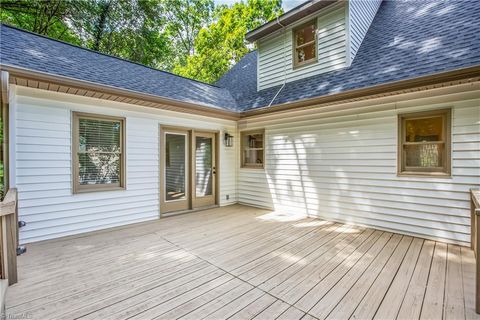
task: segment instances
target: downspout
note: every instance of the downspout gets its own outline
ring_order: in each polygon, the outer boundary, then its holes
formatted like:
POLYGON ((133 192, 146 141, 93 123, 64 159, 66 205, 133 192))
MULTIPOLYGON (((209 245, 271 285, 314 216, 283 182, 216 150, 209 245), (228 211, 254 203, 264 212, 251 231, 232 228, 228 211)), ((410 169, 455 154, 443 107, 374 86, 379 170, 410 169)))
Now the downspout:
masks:
POLYGON ((287 69, 287 60, 286 62, 287 55, 285 51, 286 49, 286 37, 287 35, 285 31, 285 26, 280 23, 278 15, 276 20, 277 24, 281 26, 281 30, 282 30, 284 38, 283 41, 283 53, 284 57, 283 66, 284 77, 282 86, 279 89, 268 105, 267 108, 271 106, 277 97, 286 85, 287 72, 286 67, 287 69))

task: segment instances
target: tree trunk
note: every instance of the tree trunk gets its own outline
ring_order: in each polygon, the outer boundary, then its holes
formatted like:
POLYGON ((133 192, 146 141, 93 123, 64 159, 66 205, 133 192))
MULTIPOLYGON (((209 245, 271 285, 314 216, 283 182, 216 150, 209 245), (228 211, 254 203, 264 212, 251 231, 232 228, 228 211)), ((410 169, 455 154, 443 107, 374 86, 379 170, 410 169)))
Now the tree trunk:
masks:
POLYGON ((103 39, 105 27, 107 22, 108 17, 110 13, 111 7, 111 1, 107 1, 109 2, 102 2, 99 4, 101 9, 100 13, 99 18, 95 27, 94 38, 92 49, 99 52, 101 41, 103 39))

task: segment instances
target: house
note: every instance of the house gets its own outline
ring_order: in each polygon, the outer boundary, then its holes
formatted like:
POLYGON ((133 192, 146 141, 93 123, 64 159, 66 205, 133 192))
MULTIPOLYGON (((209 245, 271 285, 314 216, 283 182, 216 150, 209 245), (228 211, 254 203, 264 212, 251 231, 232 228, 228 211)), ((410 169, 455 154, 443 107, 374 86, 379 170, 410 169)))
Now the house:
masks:
POLYGON ((205 84, 2 25, 1 65, 9 83, 9 185, 19 189, 20 219, 28 222, 20 237, 25 243, 152 219, 173 212, 238 202, 263 207, 299 211, 316 216, 462 244, 469 243, 468 189, 479 185, 479 98, 478 83, 480 56, 477 19, 480 9, 474 2, 444 3, 311 1, 248 33, 246 38, 257 44, 258 50, 247 55, 215 85, 205 84), (233 147, 225 146, 225 134, 234 138, 233 147))
MULTIPOLYGON (((241 224, 246 238, 261 226, 249 223, 233 203, 274 210, 287 219, 295 215, 323 218, 319 225, 339 222, 381 231, 368 233, 382 240, 381 232, 400 234, 391 250, 416 250, 418 256, 424 240, 403 243, 403 235, 445 243, 463 257, 463 249, 453 245, 470 246, 473 226, 470 215, 470 189, 480 187, 480 5, 474 1, 324 1, 310 0, 245 35, 258 49, 248 54, 215 84, 206 84, 7 26, 1 25, 0 59, 4 129, 4 153, 7 187, 18 189, 18 215, 27 224, 20 229, 20 243, 30 243, 134 224, 131 229, 141 232, 137 223, 151 222, 174 215, 161 229, 193 232, 179 240, 185 248, 203 240, 196 232, 207 232, 209 223, 222 230, 222 220, 241 224), (224 206, 227 213, 214 220, 209 212, 202 221, 187 220, 190 212, 224 206)), ((467 261, 452 270, 437 281, 421 292, 432 299, 457 283, 469 284, 467 261), (456 282, 456 271, 464 277, 456 282)), ((326 310, 300 299, 299 292, 287 291, 282 299, 294 306, 319 318, 327 317, 326 310)), ((230 254, 221 269, 226 271, 242 258, 230 254)), ((54 259, 61 244, 47 241, 52 246, 44 256, 54 259)), ((84 238, 70 247, 86 250, 93 244, 84 238)), ((443 263, 433 260, 431 270, 448 270, 443 263)), ((395 305, 396 294, 389 292, 382 300, 395 305)), ((269 291, 267 278, 259 278, 260 289, 269 291)), ((43 309, 43 300, 22 300, 43 309)), ((410 284, 399 276, 392 288, 410 284)), ((397 256, 397 262, 414 260, 414 256, 397 256)), ((34 250, 34 258, 39 264, 45 257, 34 250)), ((31 299, 40 282, 32 280, 31 299)), ((304 287, 306 291, 320 294, 321 288, 304 287)), ((209 254, 218 250, 227 255, 225 248, 211 247, 209 254)), ((49 271, 61 268, 61 263, 51 263, 49 271)), ((425 310, 410 300, 411 310, 425 310)), ((87 298, 72 295, 80 305, 87 298)), ((347 293, 337 287, 338 300, 347 293)), ((59 285, 50 283, 52 297, 59 285)), ((224 239, 225 243, 233 249, 237 243, 224 239)), ((243 254, 267 254, 253 249, 243 254)), ((148 254, 137 259, 143 261, 156 256, 148 254)), ((271 238, 268 243, 282 242, 286 239, 271 238)), ((150 236, 147 243, 164 240, 150 236)), ((348 228, 339 232, 348 240, 348 228)), ((422 314, 428 318, 436 318, 437 313, 422 314)), ((417 279, 419 287, 429 277, 417 279)), ((385 280, 394 270, 378 278, 385 280)), ((283 260, 295 259, 293 252, 283 260)), ((14 297, 23 297, 19 288, 14 297)), ((390 310, 379 308, 377 315, 390 310)), ((413 267, 402 271, 413 274, 413 267)), ((274 238, 274 231, 264 231, 274 238)))
POLYGON ((215 205, 223 206, 235 203, 291 211, 459 244, 470 242, 468 190, 480 186, 479 157, 479 82, 480 48, 478 20, 480 9, 476 3, 371 1, 310 1, 247 34, 246 39, 257 44, 258 49, 247 55, 213 86, 3 25, 1 29, 1 64, 4 86, 9 86, 8 135, 8 185, 19 189, 19 218, 28 224, 20 232, 21 242, 26 243, 159 218, 170 213, 215 205), (226 136, 233 141, 232 146, 225 146, 226 136))

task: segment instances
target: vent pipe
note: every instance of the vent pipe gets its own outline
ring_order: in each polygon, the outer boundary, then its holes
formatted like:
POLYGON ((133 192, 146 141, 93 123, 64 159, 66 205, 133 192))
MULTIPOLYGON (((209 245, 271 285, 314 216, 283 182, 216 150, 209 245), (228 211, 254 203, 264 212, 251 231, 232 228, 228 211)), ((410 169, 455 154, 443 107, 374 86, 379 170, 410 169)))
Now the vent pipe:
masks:
POLYGON ((286 57, 287 59, 286 46, 286 38, 287 36, 285 27, 279 20, 279 19, 278 15, 276 20, 277 24, 281 26, 281 29, 283 33, 283 69, 284 77, 282 86, 281 86, 272 99, 266 108, 271 107, 271 106, 277 97, 286 85, 287 69, 287 62, 286 57))

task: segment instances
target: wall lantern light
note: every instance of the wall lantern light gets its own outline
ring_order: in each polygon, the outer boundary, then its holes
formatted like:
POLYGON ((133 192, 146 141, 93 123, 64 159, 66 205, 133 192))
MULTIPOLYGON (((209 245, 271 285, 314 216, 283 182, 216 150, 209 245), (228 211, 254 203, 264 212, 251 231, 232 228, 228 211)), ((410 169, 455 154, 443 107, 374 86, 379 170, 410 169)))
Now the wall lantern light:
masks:
POLYGON ((224 138, 224 143, 226 147, 232 147, 233 145, 233 139, 234 137, 228 133, 226 132, 225 131, 224 138))

